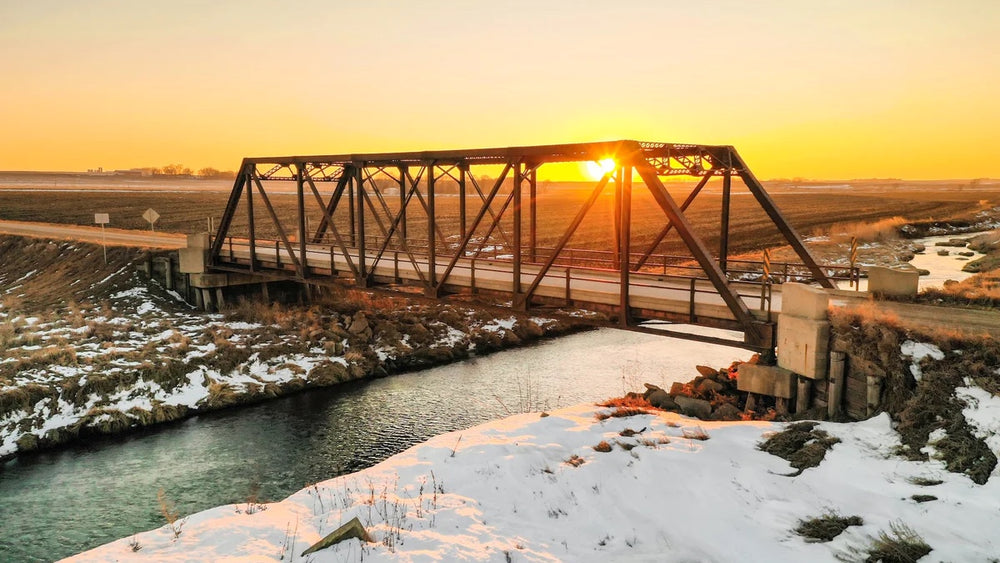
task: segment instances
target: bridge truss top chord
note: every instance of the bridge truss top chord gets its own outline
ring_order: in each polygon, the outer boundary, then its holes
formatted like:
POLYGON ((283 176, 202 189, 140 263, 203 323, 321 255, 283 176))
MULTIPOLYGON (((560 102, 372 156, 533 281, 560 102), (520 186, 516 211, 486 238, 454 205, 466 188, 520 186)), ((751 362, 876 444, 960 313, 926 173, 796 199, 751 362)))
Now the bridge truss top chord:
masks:
POLYGON ((217 270, 267 273, 314 284, 345 276, 358 285, 406 282, 421 285, 427 295, 439 296, 451 290, 488 288, 510 294, 512 304, 520 309, 556 298, 615 309, 620 325, 635 327, 638 321, 655 317, 741 329, 748 347, 766 349, 773 346, 773 325, 752 312, 731 273, 738 268, 729 255, 732 177, 737 175, 800 260, 803 274, 827 287, 834 287, 826 270, 817 263, 799 236, 733 147, 624 141, 483 149, 338 155, 244 158, 211 246, 209 265, 217 270), (552 163, 613 162, 587 194, 564 229, 545 225, 550 246, 539 245, 539 168, 552 163), (721 181, 721 210, 718 216, 718 248, 714 255, 685 212, 713 177, 721 181), (568 244, 602 194, 613 189, 612 230, 596 249, 572 249, 568 244), (644 186, 643 197, 662 212, 654 236, 639 249, 632 243, 634 189, 644 186), (681 314, 647 296, 655 291, 676 290, 677 280, 690 289, 689 309, 681 314), (681 204, 675 200, 661 178, 698 177, 698 182, 681 204), (679 237, 688 253, 687 263, 655 252, 672 231, 679 237), (720 307, 712 310, 696 304, 696 293, 711 293, 720 307), (564 294, 552 288, 555 278, 565 278, 564 294), (663 275, 649 278, 653 264, 662 265, 663 275), (664 280, 679 267, 684 271, 672 283, 664 280), (612 302, 605 298, 609 287, 617 294, 612 302), (591 292, 587 287, 601 283, 604 290, 591 292))

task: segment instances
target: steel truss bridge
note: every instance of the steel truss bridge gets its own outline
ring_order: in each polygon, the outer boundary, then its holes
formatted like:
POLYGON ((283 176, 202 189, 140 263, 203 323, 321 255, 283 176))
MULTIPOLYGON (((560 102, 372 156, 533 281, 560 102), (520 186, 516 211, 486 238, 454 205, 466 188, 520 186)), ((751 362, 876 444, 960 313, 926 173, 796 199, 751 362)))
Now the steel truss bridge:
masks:
POLYGON ((243 272, 313 284, 347 281, 361 287, 416 285, 433 298, 456 292, 488 292, 507 296, 512 307, 522 310, 538 304, 567 304, 613 312, 622 327, 649 331, 648 321, 655 319, 736 329, 744 333, 743 342, 726 342, 764 351, 773 349, 774 325, 770 313, 771 279, 760 275, 762 266, 729 258, 730 207, 734 176, 738 177, 802 262, 771 266, 787 278, 794 274, 833 288, 829 267, 819 265, 734 147, 624 141, 466 150, 253 158, 243 160, 225 211, 210 244, 209 266, 212 271, 243 272), (539 169, 554 163, 614 162, 590 190, 553 246, 539 246, 539 169), (567 245, 605 190, 614 192, 614 232, 600 249, 578 249, 567 245), (684 213, 713 177, 721 179, 721 210, 718 217, 718 249, 713 253, 684 213), (633 193, 645 189, 663 213, 653 243, 637 249, 633 242, 633 193), (663 183, 680 176, 698 179, 686 198, 679 204, 663 183), (689 253, 685 258, 656 253, 663 240, 674 231, 689 253))

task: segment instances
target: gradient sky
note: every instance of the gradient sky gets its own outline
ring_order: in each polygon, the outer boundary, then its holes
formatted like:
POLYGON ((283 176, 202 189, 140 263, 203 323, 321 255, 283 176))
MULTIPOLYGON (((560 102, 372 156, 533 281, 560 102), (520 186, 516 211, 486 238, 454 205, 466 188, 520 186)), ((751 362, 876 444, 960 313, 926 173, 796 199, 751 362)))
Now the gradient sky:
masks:
POLYGON ((182 163, 190 167, 236 168, 243 156, 467 148, 620 139, 735 145, 760 177, 858 178, 863 177, 944 178, 1000 177, 1000 2, 992 0, 724 1, 357 1, 31 0, 0 0, 0 170, 80 170, 102 166, 107 169, 182 163))

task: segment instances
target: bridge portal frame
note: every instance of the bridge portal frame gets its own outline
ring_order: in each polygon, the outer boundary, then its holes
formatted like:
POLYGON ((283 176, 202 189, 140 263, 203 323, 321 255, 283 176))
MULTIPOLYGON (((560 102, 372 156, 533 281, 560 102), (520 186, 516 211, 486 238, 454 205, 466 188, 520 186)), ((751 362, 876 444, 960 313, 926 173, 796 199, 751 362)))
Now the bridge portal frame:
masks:
POLYGON ((676 231, 706 277, 724 301, 750 344, 764 349, 773 344, 773 334, 756 319, 727 279, 730 196, 733 176, 738 176, 816 281, 826 288, 834 285, 733 146, 621 141, 463 150, 244 158, 211 246, 208 265, 213 269, 233 270, 235 265, 222 259, 222 250, 240 203, 245 202, 248 221, 250 260, 241 270, 259 272, 255 249, 258 242, 254 206, 262 202, 290 261, 294 279, 308 284, 316 281, 306 264, 307 244, 328 241, 343 254, 355 284, 366 288, 372 281, 372 271, 392 245, 397 261, 402 253, 413 264, 427 295, 441 296, 459 258, 479 255, 494 235, 511 256, 513 305, 523 310, 530 306, 540 282, 552 267, 591 208, 609 184, 615 185, 614 255, 620 279, 619 324, 630 326, 629 275, 640 270, 671 230, 676 231), (613 160, 615 164, 596 184, 553 250, 541 261, 537 241, 537 173, 542 164, 599 161, 613 160), (666 224, 638 260, 631 260, 631 202, 637 176, 665 214, 666 224), (722 178, 722 208, 719 218, 719 250, 716 258, 692 227, 684 212, 713 177, 722 178), (438 223, 436 184, 445 179, 458 184, 460 242, 452 247, 443 270, 437 256, 446 237, 438 223), (262 182, 275 180, 294 181, 297 213, 293 226, 283 224, 262 182), (660 177, 695 176, 699 181, 681 205, 672 197, 660 177), (426 268, 421 270, 414 242, 408 231, 416 215, 426 218, 426 268), (482 166, 503 167, 490 186, 481 186, 472 170, 482 166), (528 287, 522 286, 522 266, 527 262, 541 267, 528 287), (313 200, 322 217, 313 230, 307 222, 307 200, 313 200), (384 188, 387 177, 398 191, 398 207, 394 212, 387 203, 389 191, 384 188), (341 232, 334 217, 346 215, 347 232, 341 232), (376 248, 369 247, 370 231, 377 231, 376 248), (316 184, 333 184, 326 197, 316 184), (501 223, 510 214, 511 233, 501 223), (513 186, 505 195, 502 191, 509 178, 513 186), (524 238, 525 206, 527 210, 527 242, 524 238), (475 237, 485 225, 486 235, 475 237))

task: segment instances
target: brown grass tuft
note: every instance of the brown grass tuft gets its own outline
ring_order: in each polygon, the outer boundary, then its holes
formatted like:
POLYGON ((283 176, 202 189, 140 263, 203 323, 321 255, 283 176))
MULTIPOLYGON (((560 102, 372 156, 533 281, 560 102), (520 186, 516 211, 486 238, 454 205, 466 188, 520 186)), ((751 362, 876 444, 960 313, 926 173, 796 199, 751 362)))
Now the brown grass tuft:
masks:
POLYGON ((612 446, 606 441, 602 441, 593 447, 593 449, 598 452, 606 453, 612 451, 612 446))
POLYGON ((644 408, 626 407, 619 407, 610 412, 601 412, 595 414, 595 418, 600 421, 601 421, 611 418, 617 418, 626 417, 645 414, 649 414, 649 411, 644 408))

